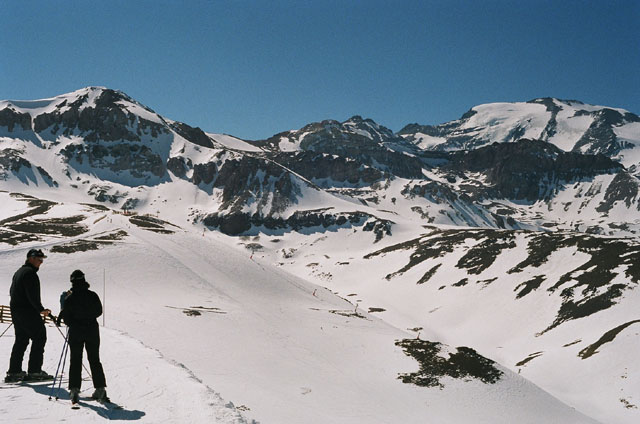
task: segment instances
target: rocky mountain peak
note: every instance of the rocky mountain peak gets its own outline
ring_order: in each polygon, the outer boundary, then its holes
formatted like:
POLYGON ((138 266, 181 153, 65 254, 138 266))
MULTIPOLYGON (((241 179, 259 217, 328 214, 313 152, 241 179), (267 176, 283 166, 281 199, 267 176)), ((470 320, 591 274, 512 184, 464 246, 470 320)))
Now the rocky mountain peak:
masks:
POLYGON ((358 115, 354 115, 346 121, 342 123, 342 128, 349 132, 356 133, 367 136, 372 140, 380 142, 385 142, 391 139, 398 138, 392 131, 369 118, 365 119, 358 115))
POLYGON ((354 115, 342 123, 345 124, 366 125, 370 126, 374 128, 379 128, 382 127, 373 120, 369 118, 362 118, 362 116, 358 115, 354 115))
POLYGON ((88 139, 101 139, 109 141, 120 139, 130 140, 135 139, 130 130, 137 125, 148 127, 150 123, 163 125, 165 121, 149 108, 136 101, 121 91, 101 87, 91 86, 66 94, 47 99, 19 101, 9 100, 0 102, 0 127, 6 127, 9 133, 17 129, 34 131, 46 139, 61 135, 68 136, 74 134, 83 136, 90 132, 88 139))
POLYGON ((67 99, 57 105, 53 110, 42 113, 36 116, 33 121, 35 132, 42 133, 49 132, 50 136, 65 135, 82 135, 86 141, 102 140, 107 141, 125 140, 132 141, 139 141, 142 134, 146 129, 154 138, 163 131, 164 122, 157 114, 135 102, 121 92, 105 89, 107 90, 94 90, 79 97, 75 100, 67 99))
MULTIPOLYGON (((143 184, 154 185, 166 177, 166 168, 172 143, 180 137, 199 146, 210 148, 213 144, 207 135, 201 130, 179 122, 168 121, 121 91, 102 87, 91 86, 49 99, 29 101, 10 101, 0 102, 0 136, 18 137, 26 141, 31 140, 36 147, 45 146, 58 154, 64 162, 65 174, 68 178, 75 171, 90 169, 101 179, 129 186, 143 184), (16 131, 27 132, 17 136, 16 131)), ((10 162, 8 168, 13 171, 30 163, 27 159, 30 146, 25 147, 3 157, 10 162)))

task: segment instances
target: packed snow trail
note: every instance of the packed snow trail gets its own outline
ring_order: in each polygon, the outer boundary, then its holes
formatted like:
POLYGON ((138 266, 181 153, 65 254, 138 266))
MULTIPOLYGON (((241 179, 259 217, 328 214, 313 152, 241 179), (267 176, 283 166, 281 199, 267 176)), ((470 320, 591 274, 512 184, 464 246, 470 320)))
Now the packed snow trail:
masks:
MULTIPOLYGON (((156 423, 172 423, 176 422, 242 424, 248 422, 232 404, 223 400, 220 396, 193 376, 188 370, 163 358, 159 352, 118 331, 101 327, 101 355, 107 377, 108 393, 115 405, 120 405, 121 409, 111 405, 87 400, 93 391, 93 386, 87 374, 83 369, 83 381, 81 391, 80 410, 72 410, 65 376, 60 392, 55 387, 53 400, 49 400, 52 382, 26 383, 10 385, 3 383, 0 392, 0 412, 3 422, 28 422, 41 423, 60 422, 85 423, 102 422, 106 419, 156 423), (59 393, 59 400, 54 399, 59 393)), ((43 369, 51 373, 55 371, 64 340, 55 328, 47 327, 48 338, 43 369)), ((0 364, 8 364, 9 356, 14 339, 13 331, 9 330, 0 340, 0 364)))

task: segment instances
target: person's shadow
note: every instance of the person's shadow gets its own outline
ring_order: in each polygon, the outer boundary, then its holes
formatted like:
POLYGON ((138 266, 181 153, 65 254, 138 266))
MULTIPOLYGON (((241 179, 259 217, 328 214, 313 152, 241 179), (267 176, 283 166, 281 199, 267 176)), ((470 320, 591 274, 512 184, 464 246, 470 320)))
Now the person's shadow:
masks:
MULTIPOLYGON (((111 420, 138 420, 146 415, 144 411, 136 410, 129 410, 115 403, 102 404, 95 401, 86 401, 89 399, 80 397, 80 407, 93 409, 97 414, 106 419, 111 420)), ((61 400, 70 402, 70 394, 68 390, 55 388, 52 394, 52 383, 48 381, 48 384, 28 384, 34 391, 42 395, 49 397, 51 401, 61 400)))

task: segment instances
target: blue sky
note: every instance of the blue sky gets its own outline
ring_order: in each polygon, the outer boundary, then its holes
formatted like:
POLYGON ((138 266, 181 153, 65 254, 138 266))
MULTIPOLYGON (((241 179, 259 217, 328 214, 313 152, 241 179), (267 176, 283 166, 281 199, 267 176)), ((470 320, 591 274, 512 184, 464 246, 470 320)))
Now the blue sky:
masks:
POLYGON ((640 1, 636 0, 404 1, 333 1, 273 0, 195 1, 139 0, 129 1, 3 0, 0 12, 0 99, 33 99, 50 97, 94 84, 121 90, 162 115, 213 132, 226 133, 249 139, 258 139, 324 119, 345 120, 358 113, 398 132, 407 123, 435 124, 456 119, 475 104, 503 101, 522 101, 548 96, 622 108, 640 114, 640 1))

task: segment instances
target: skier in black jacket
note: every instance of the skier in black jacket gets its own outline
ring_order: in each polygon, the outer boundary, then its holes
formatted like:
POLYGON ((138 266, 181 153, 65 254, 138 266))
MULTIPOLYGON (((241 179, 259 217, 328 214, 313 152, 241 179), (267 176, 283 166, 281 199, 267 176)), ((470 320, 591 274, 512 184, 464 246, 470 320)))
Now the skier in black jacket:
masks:
POLYGON ((68 342, 70 349, 69 387, 72 403, 78 403, 81 381, 83 348, 86 348, 87 356, 90 366, 95 391, 92 396, 95 400, 104 401, 109 401, 106 392, 106 381, 99 355, 100 337, 97 319, 102 313, 102 304, 97 294, 89 289, 89 284, 85 279, 84 273, 80 270, 74 270, 70 277, 72 288, 68 291, 63 303, 63 308, 58 319, 62 319, 69 328, 68 342))
POLYGON ((31 249, 27 254, 27 258, 24 265, 16 271, 13 277, 10 292, 10 309, 15 332, 15 339, 11 354, 9 369, 5 378, 5 382, 14 382, 23 380, 38 381, 53 379, 53 377, 42 370, 44 350, 47 338, 46 331, 43 319, 52 312, 41 305, 40 282, 37 273, 46 256, 41 250, 31 249), (28 374, 22 370, 23 357, 30 340, 32 341, 28 365, 28 374))

